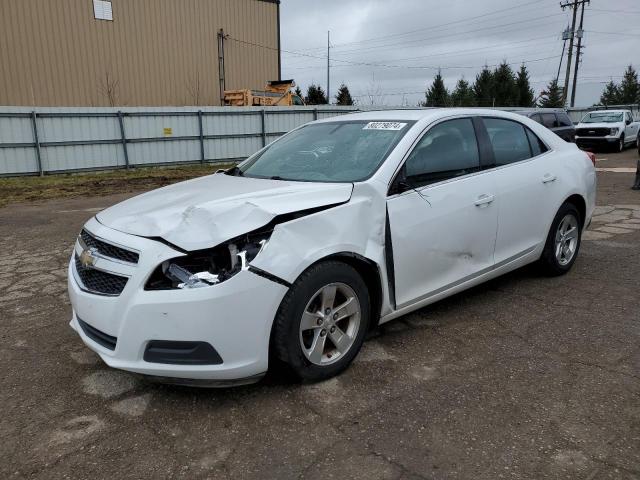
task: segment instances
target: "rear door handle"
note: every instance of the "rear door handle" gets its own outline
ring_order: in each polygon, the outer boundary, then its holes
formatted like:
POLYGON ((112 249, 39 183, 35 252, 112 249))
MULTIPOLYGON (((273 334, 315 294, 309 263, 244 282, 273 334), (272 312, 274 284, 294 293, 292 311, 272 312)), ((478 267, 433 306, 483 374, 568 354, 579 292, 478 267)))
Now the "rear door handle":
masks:
POLYGON ((549 174, 545 174, 542 179, 542 182, 546 184, 547 183, 549 183, 555 181, 557 177, 555 175, 549 174))
POLYGON ((494 195, 487 194, 483 194, 479 196, 478 196, 475 202, 474 202, 476 206, 481 207, 481 206, 490 204, 494 201, 495 197, 494 195))

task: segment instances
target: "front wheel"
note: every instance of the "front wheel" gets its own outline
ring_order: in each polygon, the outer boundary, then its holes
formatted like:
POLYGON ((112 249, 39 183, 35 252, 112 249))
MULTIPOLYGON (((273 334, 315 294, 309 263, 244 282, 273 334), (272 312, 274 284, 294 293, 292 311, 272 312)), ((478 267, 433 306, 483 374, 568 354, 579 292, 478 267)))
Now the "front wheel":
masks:
POLYGON ((564 203, 560 208, 553 221, 539 262, 544 272, 552 276, 558 276, 567 273, 571 268, 576 259, 580 247, 581 239, 581 217, 577 208, 572 203, 564 203))
POLYGON ((618 140, 617 149, 616 151, 619 153, 623 151, 625 146, 624 135, 621 135, 620 139, 618 140))
POLYGON ((370 323, 370 300, 366 284, 354 268, 344 263, 336 261, 328 261, 317 264, 302 274, 285 296, 276 316, 272 338, 272 346, 275 356, 287 365, 289 369, 299 380, 318 381, 335 376, 348 367, 361 348, 370 323))

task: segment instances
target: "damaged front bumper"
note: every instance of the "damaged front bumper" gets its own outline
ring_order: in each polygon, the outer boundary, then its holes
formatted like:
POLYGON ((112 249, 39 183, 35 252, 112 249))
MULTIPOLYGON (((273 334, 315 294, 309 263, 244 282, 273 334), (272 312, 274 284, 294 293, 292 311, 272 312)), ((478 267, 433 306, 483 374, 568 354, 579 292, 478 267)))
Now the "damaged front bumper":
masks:
POLYGON ((111 367, 156 377, 165 383, 184 384, 198 384, 202 386, 223 386, 256 381, 268 368, 269 337, 273 320, 287 287, 247 270, 242 270, 229 280, 206 288, 150 291, 144 289, 145 283, 158 264, 181 253, 162 243, 109 229, 93 219, 85 227, 95 236, 118 245, 125 245, 141 253, 137 265, 123 265, 103 259, 95 266, 104 270, 126 275, 128 279, 121 293, 115 296, 98 295, 87 290, 77 276, 76 256, 82 253, 79 244, 69 265, 68 289, 73 311, 70 324, 88 347, 97 352, 104 362, 111 367))

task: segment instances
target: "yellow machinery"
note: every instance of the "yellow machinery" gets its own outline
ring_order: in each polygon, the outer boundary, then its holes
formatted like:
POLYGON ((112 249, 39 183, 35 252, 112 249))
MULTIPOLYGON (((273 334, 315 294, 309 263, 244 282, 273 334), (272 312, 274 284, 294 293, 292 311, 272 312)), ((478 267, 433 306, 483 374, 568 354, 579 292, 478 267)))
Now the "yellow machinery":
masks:
POLYGON ((247 89, 229 90, 224 90, 224 106, 281 106, 304 105, 303 100, 290 90, 295 86, 294 80, 282 80, 280 81, 269 81, 264 91, 247 89))

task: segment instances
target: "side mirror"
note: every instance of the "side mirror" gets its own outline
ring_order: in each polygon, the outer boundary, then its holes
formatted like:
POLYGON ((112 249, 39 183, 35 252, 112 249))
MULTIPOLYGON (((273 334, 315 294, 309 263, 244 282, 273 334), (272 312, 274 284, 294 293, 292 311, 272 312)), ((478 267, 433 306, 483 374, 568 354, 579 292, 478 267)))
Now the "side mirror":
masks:
POLYGON ((625 123, 627 124, 625 125, 630 125, 632 123, 630 119, 627 119, 625 123))

